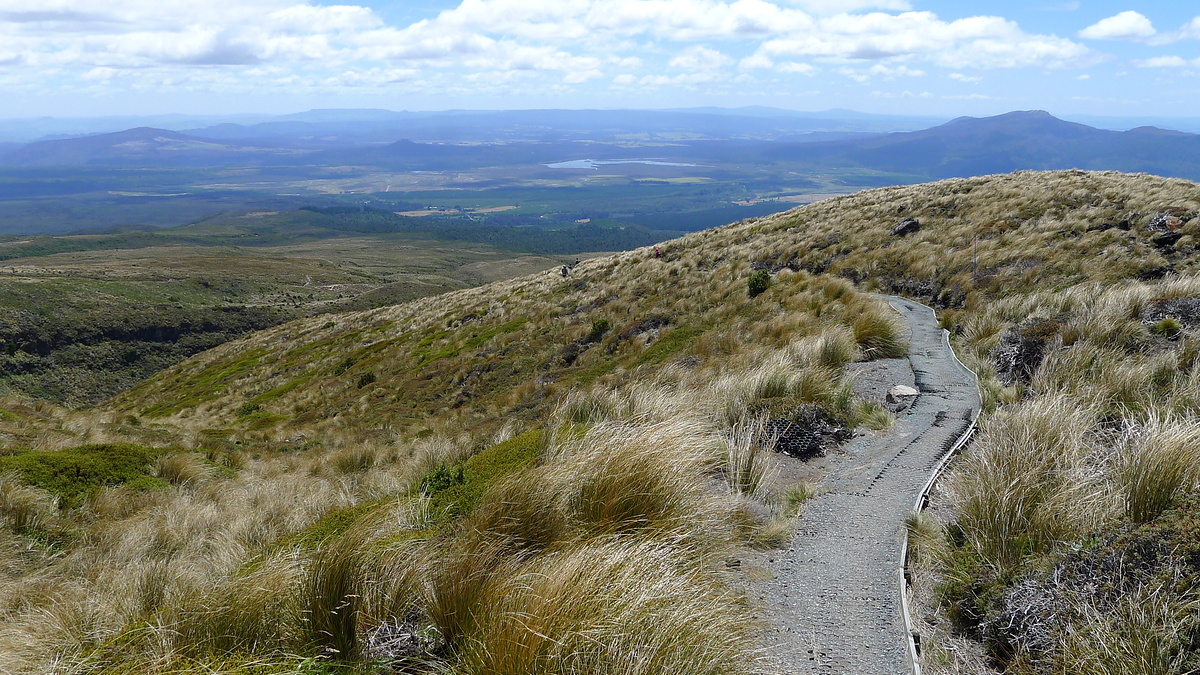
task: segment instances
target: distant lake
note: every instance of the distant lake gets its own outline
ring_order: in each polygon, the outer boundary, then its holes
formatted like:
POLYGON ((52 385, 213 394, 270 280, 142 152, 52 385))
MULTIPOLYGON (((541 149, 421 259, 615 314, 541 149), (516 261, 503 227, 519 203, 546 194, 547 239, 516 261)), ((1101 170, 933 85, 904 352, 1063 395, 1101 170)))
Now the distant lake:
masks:
POLYGON ((580 159, 546 164, 545 166, 555 169, 585 169, 594 170, 603 165, 634 164, 640 164, 658 166, 685 167, 694 167, 699 165, 691 163, 668 162, 655 160, 643 159, 617 160, 604 160, 580 159))

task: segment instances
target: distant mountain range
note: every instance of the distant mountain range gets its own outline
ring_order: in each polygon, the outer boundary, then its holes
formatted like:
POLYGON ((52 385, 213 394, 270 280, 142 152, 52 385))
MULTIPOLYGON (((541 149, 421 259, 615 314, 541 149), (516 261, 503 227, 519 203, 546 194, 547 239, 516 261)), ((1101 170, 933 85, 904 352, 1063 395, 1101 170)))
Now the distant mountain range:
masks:
POLYGON ((915 173, 932 178, 1004 173, 1019 170, 1051 170, 1055 169, 1116 170, 1200 179, 1200 135, 1143 126, 1123 132, 1104 130, 1058 119, 1043 111, 1023 111, 985 118, 964 117, 923 131, 885 134, 868 138, 813 144, 780 144, 768 152, 771 157, 805 160, 823 167, 862 167, 885 171, 915 173))
POLYGON ((766 126, 797 118, 773 116, 770 110, 741 110, 722 113, 626 111, 525 111, 502 113, 405 114, 410 122, 420 117, 426 134, 442 137, 436 142, 385 136, 385 131, 398 114, 381 111, 316 111, 256 125, 221 124, 184 133, 155 128, 136 128, 121 132, 0 147, 0 167, 95 166, 211 166, 317 164, 355 164, 411 170, 432 170, 476 166, 538 165, 570 157, 610 159, 646 157, 648 153, 682 162, 789 162, 818 171, 849 167, 933 178, 1000 173, 1023 169, 1046 170, 1057 169, 1118 170, 1200 179, 1200 135, 1149 127, 1114 132, 1062 120, 1042 111, 1014 112, 989 118, 961 118, 919 131, 884 133, 817 131, 770 140, 758 138, 708 138, 731 124, 754 120, 766 126), (465 129, 478 136, 494 133, 489 142, 453 142, 465 129), (670 133, 680 138, 671 143, 646 138, 670 133), (536 122, 541 125, 536 138, 528 138, 536 122), (329 136, 314 136, 328 125, 329 136))

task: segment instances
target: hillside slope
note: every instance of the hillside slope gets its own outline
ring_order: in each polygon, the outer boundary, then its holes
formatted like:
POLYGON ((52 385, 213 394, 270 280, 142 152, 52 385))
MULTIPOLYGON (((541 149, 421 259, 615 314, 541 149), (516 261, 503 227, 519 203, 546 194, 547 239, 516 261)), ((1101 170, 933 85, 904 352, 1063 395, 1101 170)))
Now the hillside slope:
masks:
MULTIPOLYGON (((27 673, 55 663, 72 672, 254 672, 258 669, 370 670, 379 658, 429 672, 751 673, 763 668, 725 560, 731 550, 784 543, 810 487, 773 481, 780 428, 804 430, 788 441, 811 447, 889 426, 890 413, 855 395, 845 365, 904 351, 894 316, 861 289, 886 289, 934 302, 985 385, 988 406, 1003 403, 955 485, 954 523, 926 527, 928 560, 946 582, 946 625, 979 637, 1018 674, 1087 663, 1087 653, 1046 646, 1032 625, 990 632, 1009 609, 1003 600, 1046 585, 1038 575, 1099 541, 1132 556, 1136 551, 1113 533, 1169 515, 1179 532, 1153 542, 1186 539, 1187 495, 1200 475, 1158 470, 1159 446, 1184 459, 1200 442, 1195 261, 1200 185, 1154 176, 1069 172, 1000 175, 869 191, 703 232, 648 248, 582 262, 565 277, 554 271, 385 308, 297 320, 197 355, 92 411, 71 412, 9 399, 0 426, 8 454, 0 456, 1 533, 0 651, 27 673), (1166 491, 1146 497, 1144 476, 1168 479, 1166 491), (1002 468, 1002 456, 1033 458, 1002 468)), ((1064 636, 1108 636, 1125 649, 1142 628, 1160 636, 1167 662, 1186 664, 1194 628, 1172 621, 1196 599, 1185 589, 1145 584, 1164 613, 1139 617, 1122 604, 1121 623, 1091 622, 1083 609, 1064 636)), ((1161 581, 1184 564, 1166 550, 1145 576, 1161 581)))
MULTIPOLYGON (((276 415, 279 428, 356 424, 417 432, 431 410, 453 411, 467 426, 520 410, 603 376, 685 355, 733 333, 738 319, 731 296, 745 291, 729 283, 760 269, 832 274, 891 292, 927 299, 954 314, 1018 291, 1186 272, 1193 269, 1200 191, 1186 181, 1134 175, 1064 172, 1011 174, 867 191, 663 243, 657 260, 649 248, 583 262, 565 280, 553 272, 359 314, 304 320, 213 350, 115 400, 110 406, 157 417, 186 411, 191 424, 239 427, 238 411, 246 403, 276 415), (902 238, 890 232, 905 217, 919 220, 920 231, 902 238), (1179 213, 1177 232, 1159 231, 1171 213, 1179 213), (377 383, 359 389, 356 378, 371 371, 377 383), (611 330, 589 338, 594 324, 603 320, 611 330), (498 389, 511 398, 497 404, 498 389)), ((252 425, 267 432, 273 425, 257 420, 252 425)))

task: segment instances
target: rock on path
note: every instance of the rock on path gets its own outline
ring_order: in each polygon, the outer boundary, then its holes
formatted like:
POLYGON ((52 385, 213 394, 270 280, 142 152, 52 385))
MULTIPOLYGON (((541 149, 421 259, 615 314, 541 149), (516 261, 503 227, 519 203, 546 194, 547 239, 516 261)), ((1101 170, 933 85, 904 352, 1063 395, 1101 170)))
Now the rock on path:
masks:
POLYGON ((843 673, 857 675, 896 675, 908 672, 906 657, 907 643, 899 604, 901 538, 905 519, 934 466, 965 430, 980 402, 972 376, 954 360, 932 310, 910 300, 888 297, 889 303, 905 318, 911 331, 909 361, 919 397, 899 416, 892 431, 881 437, 861 436, 853 440, 830 466, 824 485, 830 491, 807 502, 793 540, 786 549, 772 553, 766 566, 773 578, 748 583, 748 596, 759 604, 767 624, 766 649, 782 673, 843 673))

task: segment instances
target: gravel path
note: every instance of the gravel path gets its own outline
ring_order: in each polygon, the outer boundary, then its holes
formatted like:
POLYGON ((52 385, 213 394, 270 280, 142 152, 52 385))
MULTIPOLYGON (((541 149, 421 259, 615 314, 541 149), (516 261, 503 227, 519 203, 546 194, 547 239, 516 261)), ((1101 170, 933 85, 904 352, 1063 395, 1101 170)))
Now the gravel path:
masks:
POLYGON ((979 402, 973 380, 951 355, 931 309, 905 299, 888 297, 889 303, 907 320, 911 332, 909 358, 895 361, 910 364, 910 380, 921 393, 912 407, 899 414, 894 428, 884 436, 859 436, 849 443, 839 455, 831 454, 823 485, 829 492, 808 501, 791 544, 747 566, 747 593, 757 604, 768 627, 764 642, 782 673, 844 673, 858 675, 897 675, 906 672, 906 638, 899 607, 900 540, 904 522, 918 493, 940 458, 965 430, 979 402))

